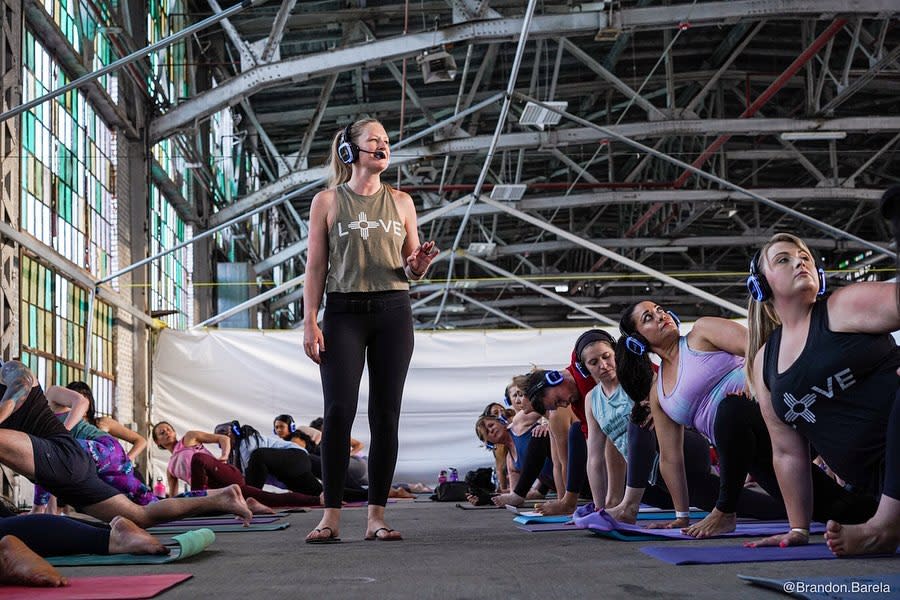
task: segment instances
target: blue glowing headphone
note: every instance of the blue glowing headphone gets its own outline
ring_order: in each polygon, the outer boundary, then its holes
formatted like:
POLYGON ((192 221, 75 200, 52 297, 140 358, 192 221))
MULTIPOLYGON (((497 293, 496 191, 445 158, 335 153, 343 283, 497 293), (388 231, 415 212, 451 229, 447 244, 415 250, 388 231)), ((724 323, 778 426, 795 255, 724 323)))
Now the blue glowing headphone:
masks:
POLYGON ((551 370, 549 371, 545 371, 544 376, 536 382, 531 384, 526 392, 526 395, 534 407, 534 396, 543 389, 550 387, 554 387, 562 383, 565 377, 557 370, 551 370))
MULTIPOLYGON (((761 250, 758 250, 751 259, 749 267, 749 275, 746 281, 746 285, 749 293, 752 299, 757 302, 762 302, 772 298, 772 290, 765 276, 762 272, 759 266, 762 255, 761 250)), ((819 282, 818 296, 824 295, 826 288, 826 276, 823 267, 817 267, 818 278, 819 282)), ((816 260, 813 255, 813 263, 816 264, 816 260)))
MULTIPOLYGON (((643 337, 636 333, 628 335, 625 340, 625 346, 627 350, 641 357, 647 350, 648 345, 643 337)), ((665 311, 668 313, 675 323, 677 327, 680 327, 681 323, 680 319, 674 311, 669 310, 665 311)))
POLYGON ((352 122, 346 126, 341 135, 340 143, 337 148, 337 155, 344 164, 351 164, 356 162, 359 158, 359 147, 352 141, 351 130, 354 123, 352 122))
POLYGON ((233 420, 230 424, 231 431, 236 437, 241 438, 241 429, 239 421, 233 420))

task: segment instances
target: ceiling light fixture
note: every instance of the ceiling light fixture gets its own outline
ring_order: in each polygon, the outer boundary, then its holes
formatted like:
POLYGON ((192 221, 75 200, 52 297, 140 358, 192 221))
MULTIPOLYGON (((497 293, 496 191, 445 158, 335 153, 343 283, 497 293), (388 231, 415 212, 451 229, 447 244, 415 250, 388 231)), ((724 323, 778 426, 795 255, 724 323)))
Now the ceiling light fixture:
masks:
POLYGON ((780 134, 780 139, 787 141, 829 140, 838 140, 846 138, 847 133, 842 131, 800 131, 796 132, 784 132, 780 134))

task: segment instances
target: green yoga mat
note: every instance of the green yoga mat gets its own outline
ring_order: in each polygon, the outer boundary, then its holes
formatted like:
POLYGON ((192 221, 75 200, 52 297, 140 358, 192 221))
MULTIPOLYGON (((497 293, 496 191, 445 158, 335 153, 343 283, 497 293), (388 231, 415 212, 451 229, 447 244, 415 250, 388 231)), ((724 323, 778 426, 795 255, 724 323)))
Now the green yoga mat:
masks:
MULTIPOLYGON (((268 523, 252 524, 246 527, 240 524, 224 524, 207 525, 205 528, 217 533, 230 533, 260 531, 273 531, 285 529, 290 526, 290 522, 276 522, 268 523)), ((186 524, 183 528, 175 527, 153 527, 147 528, 147 531, 154 534, 168 535, 184 531, 189 531, 191 528, 190 524, 186 524)))
POLYGON ((176 544, 170 547, 170 553, 166 555, 146 555, 126 554, 98 555, 86 554, 51 557, 45 558, 52 566, 83 566, 106 565, 141 564, 160 564, 174 562, 198 554, 207 548, 215 539, 215 533, 209 528, 191 530, 173 537, 176 544))

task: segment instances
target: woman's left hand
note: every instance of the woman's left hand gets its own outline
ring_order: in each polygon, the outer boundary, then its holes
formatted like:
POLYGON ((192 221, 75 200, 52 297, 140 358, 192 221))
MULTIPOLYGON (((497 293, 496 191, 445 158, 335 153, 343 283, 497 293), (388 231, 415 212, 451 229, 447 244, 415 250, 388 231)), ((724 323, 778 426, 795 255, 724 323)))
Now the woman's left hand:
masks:
POLYGON ((782 534, 778 534, 752 542, 746 542, 743 546, 751 548, 772 546, 787 547, 792 546, 805 545, 809 543, 809 535, 799 531, 792 531, 782 534))
POLYGON ((430 241, 422 244, 415 249, 406 259, 407 266, 411 269, 414 274, 419 274, 424 275, 428 269, 432 261, 439 251, 435 246, 435 241, 430 241))

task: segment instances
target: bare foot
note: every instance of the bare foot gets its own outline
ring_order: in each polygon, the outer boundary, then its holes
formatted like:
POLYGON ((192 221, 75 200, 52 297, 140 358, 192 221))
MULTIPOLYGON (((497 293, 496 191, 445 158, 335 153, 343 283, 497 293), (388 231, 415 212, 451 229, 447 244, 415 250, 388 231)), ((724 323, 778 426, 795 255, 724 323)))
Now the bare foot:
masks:
POLYGON ((245 526, 249 526, 252 517, 252 513, 237 484, 233 484, 219 490, 215 490, 216 493, 208 495, 208 498, 212 499, 218 510, 227 513, 232 513, 242 520, 245 526))
POLYGON ((509 493, 505 494, 501 494, 493 497, 492 501, 495 505, 500 506, 510 505, 517 507, 521 506, 524 502, 524 499, 514 493, 509 493))
POLYGON ((531 500, 544 499, 545 495, 541 493, 541 492, 533 488, 528 491, 526 495, 526 499, 531 500))
POLYGON ((62 577, 53 567, 29 548, 19 539, 12 535, 8 535, 0 539, 0 583, 41 587, 58 587, 68 585, 66 578, 62 577))
POLYGON ((833 520, 829 520, 826 527, 825 538, 828 548, 837 556, 845 556, 867 554, 882 554, 895 552, 900 544, 900 538, 884 528, 875 526, 868 522, 856 525, 842 525, 833 520))
POLYGON ((156 555, 168 554, 169 550, 152 535, 128 519, 122 516, 116 516, 110 523, 111 527, 108 554, 149 554, 156 555))
POLYGON ((389 494, 389 498, 415 498, 415 494, 412 493, 403 488, 391 488, 389 494))
POLYGON ((569 515, 573 514, 577 506, 573 506, 558 500, 544 503, 536 506, 535 510, 545 516, 556 515, 569 515))
POLYGON ((636 505, 620 503, 621 504, 605 510, 605 512, 618 522, 630 524, 635 524, 637 520, 637 516, 639 511, 639 505, 636 505))
POLYGON ((276 511, 252 497, 246 498, 246 503, 248 507, 254 515, 261 514, 275 514, 276 511))
POLYGON ((697 538, 705 538, 714 536, 719 534, 733 532, 736 528, 736 513, 724 513, 715 508, 709 514, 709 515, 697 523, 686 527, 682 529, 682 533, 689 536, 697 538))

